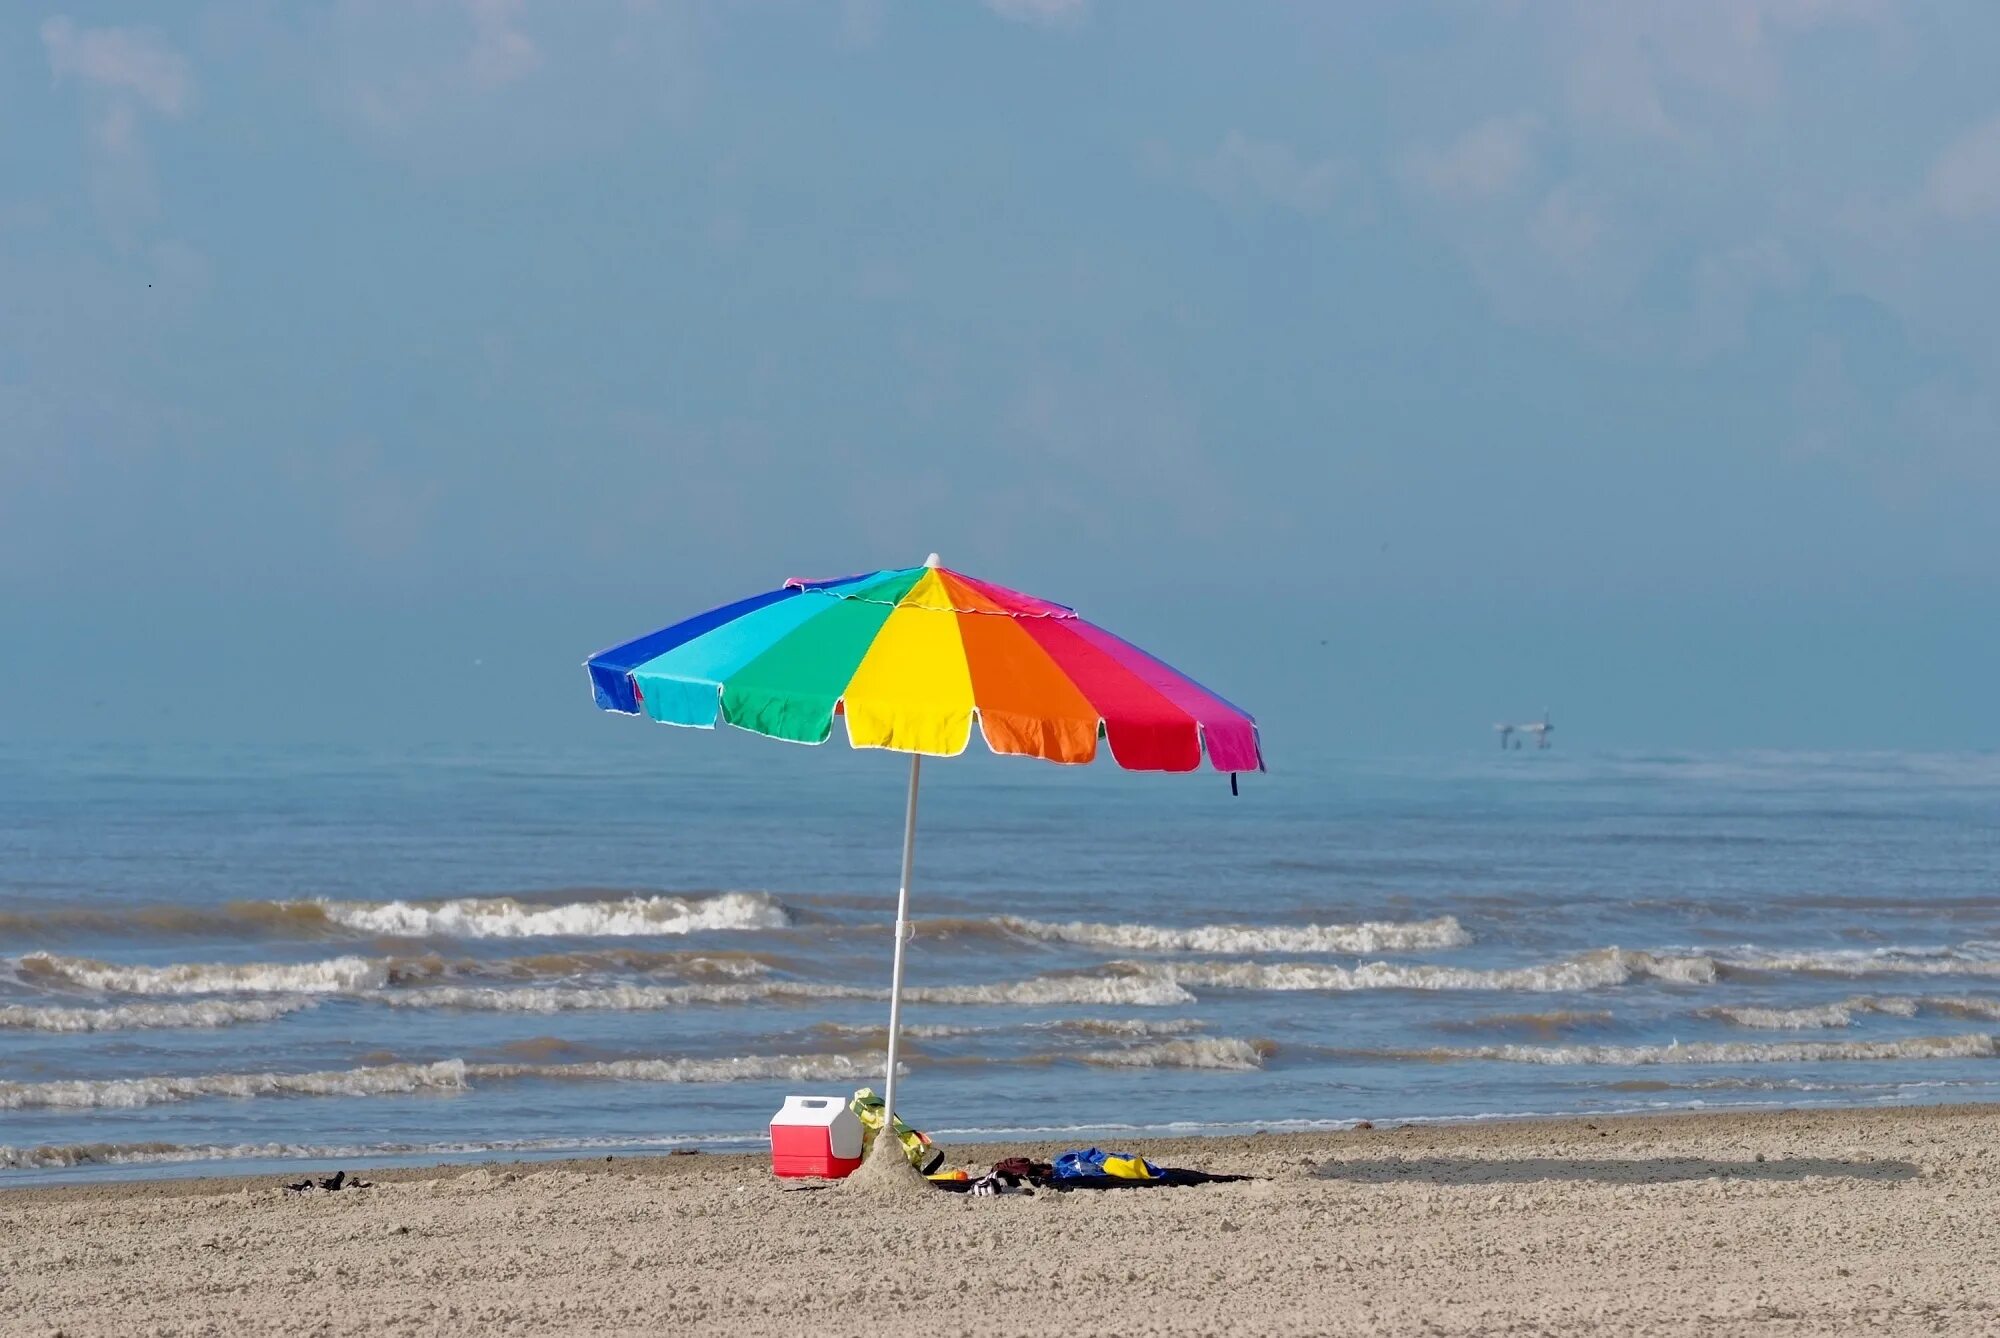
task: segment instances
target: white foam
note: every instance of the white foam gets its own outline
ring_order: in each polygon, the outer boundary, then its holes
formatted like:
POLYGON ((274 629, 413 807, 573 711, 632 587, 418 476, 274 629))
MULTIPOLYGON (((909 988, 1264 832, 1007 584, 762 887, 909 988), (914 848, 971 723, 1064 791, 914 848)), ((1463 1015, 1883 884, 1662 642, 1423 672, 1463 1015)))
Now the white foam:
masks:
MULTIPOLYGON (((947 1039, 1004 1032, 1009 1028, 995 1026, 959 1026, 940 1024, 903 1024, 900 1028, 900 1036, 905 1040, 947 1039)), ((856 1037, 880 1043, 886 1040, 887 1026, 880 1024, 819 1023, 814 1030, 832 1034, 856 1037)))
MULTIPOLYGON (((976 1025, 904 1024, 901 1028, 902 1037, 918 1039, 947 1039, 978 1035, 1012 1034, 1020 1032, 1047 1032, 1093 1037, 1162 1037, 1182 1035, 1201 1029, 1204 1024, 1198 1019, 1181 1018, 1156 1021, 1137 1019, 1101 1019, 1081 1018, 1035 1022, 976 1025)), ((886 1037, 886 1027, 880 1023, 866 1024, 822 1022, 814 1025, 813 1031, 836 1035, 859 1037, 879 1041, 886 1037)))
POLYGON ((179 963, 162 966, 126 965, 38 952, 24 955, 19 962, 28 973, 59 977, 75 985, 109 992, 148 995, 178 995, 232 993, 341 993, 381 987, 389 980, 386 960, 347 956, 309 963, 179 963))
MULTIPOLYGON (((376 992, 371 997, 396 1007, 551 1013, 574 1011, 654 1011, 696 1005, 801 1000, 888 1000, 886 989, 800 981, 762 980, 741 982, 656 986, 618 985, 598 987, 564 986, 514 988, 445 986, 376 992)), ((905 988, 905 1001, 945 1005, 995 1005, 1044 1006, 1062 1004, 1162 1006, 1193 1002, 1193 996, 1171 981, 1139 973, 1108 976, 1055 976, 979 985, 905 988)))
POLYGON ((1454 917, 1446 916, 1430 920, 1294 926, 1231 924, 1177 928, 1152 925, 1078 922, 1058 923, 1001 915, 995 922, 1012 933, 1045 941, 1147 952, 1277 953, 1371 953, 1459 947, 1474 941, 1454 917))
POLYGON ((1710 984, 1716 977, 1715 962, 1703 956, 1666 956, 1611 948, 1548 964, 1515 968, 1476 969, 1426 964, 1367 963, 1352 968, 1320 963, 1215 962, 1159 965, 1149 968, 1178 983, 1200 987, 1279 991, 1347 991, 1373 989, 1476 990, 1544 992, 1578 991, 1615 986, 1642 976, 1689 984, 1710 984))
POLYGON ((1769 1030, 1806 1030, 1849 1027, 1852 1023, 1855 1010, 1843 1002, 1814 1006, 1786 1009, 1753 1006, 1739 1007, 1720 1007, 1704 1010, 1704 1014, 1750 1028, 1769 1030))
POLYGON ((1717 1017, 1743 1027, 1771 1030, 1804 1030, 1849 1027, 1859 1014, 1884 1014, 1908 1018, 1917 1015, 1920 1000, 1895 997, 1856 996, 1839 1002, 1785 1009, 1755 1006, 1718 1006, 1704 1011, 1704 1015, 1717 1017))
POLYGON ((1047 1006, 1069 1004, 1143 1006, 1170 1006, 1194 1002, 1194 996, 1171 979, 1144 973, 1105 975, 1045 976, 1014 982, 905 989, 904 998, 910 1002, 949 1005, 982 1005, 1047 1006))
MULTIPOLYGON (((0 1144, 0 1169, 52 1169, 88 1165, 152 1163, 227 1159, 231 1157, 260 1155, 258 1145, 240 1145, 236 1147, 178 1145, 163 1142, 129 1144, 91 1143, 18 1147, 0 1144)), ((270 1155, 281 1155, 276 1144, 268 1146, 270 1155)))
POLYGON ((1712 957, 1704 954, 1684 954, 1652 952, 1621 951, 1615 948, 1606 950, 1616 954, 1634 977, 1648 977, 1680 984, 1703 985, 1715 983, 1719 976, 1718 962, 1712 957))
POLYGON ((746 953, 724 956, 615 947, 494 958, 446 957, 434 952, 415 957, 390 958, 390 982, 398 985, 453 978, 474 978, 512 980, 575 978, 625 972, 666 979, 750 979, 770 973, 770 964, 746 953))
POLYGON ((463 1061, 454 1059, 428 1064, 399 1063, 353 1069, 305 1073, 248 1073, 33 1082, 0 1082, 0 1110, 39 1107, 84 1108, 129 1108, 207 1097, 244 1098, 277 1095, 316 1096, 365 1096, 465 1088, 467 1070, 463 1061))
POLYGON ((878 1073, 878 1066, 863 1067, 856 1059, 840 1055, 775 1055, 716 1058, 656 1058, 557 1064, 476 1064, 468 1066, 469 1075, 481 1079, 601 1080, 664 1083, 720 1083, 746 1081, 842 1082, 878 1073))
POLYGON ((329 901, 316 902, 330 921, 358 932, 402 937, 509 938, 538 937, 605 937, 682 935, 705 931, 774 929, 789 926, 791 917, 780 903, 763 893, 734 892, 694 899, 672 896, 632 896, 621 899, 546 905, 506 897, 460 898, 431 903, 396 901, 384 903, 329 901))
POLYGON ((485 1011, 547 1013, 578 1011, 655 1011, 701 1004, 746 1003, 792 998, 809 999, 863 999, 886 998, 886 993, 851 987, 804 982, 762 981, 755 982, 654 986, 622 985, 601 986, 491 987, 444 986, 380 992, 369 997, 400 1008, 453 1008, 485 1011))
MULTIPOLYGON (((733 979, 747 979, 767 975, 772 969, 769 963, 750 956, 720 957, 708 955, 694 955, 665 960, 651 966, 635 963, 627 968, 689 978, 718 977, 733 979)), ((500 959, 502 968, 519 959, 500 959)))
POLYGON ((1996 1057, 2000 1051, 1992 1034, 1974 1034, 1875 1041, 1673 1043, 1666 1045, 1616 1046, 1599 1045, 1549 1046, 1500 1045, 1460 1048, 1439 1048, 1415 1052, 1389 1052, 1385 1057, 1412 1058, 1435 1061, 1492 1060, 1523 1064, 1640 1066, 1670 1064, 1726 1064, 1974 1058, 1996 1057))
POLYGON ((1869 950, 1843 949, 1807 951, 1774 951, 1744 946, 1719 957, 1726 967, 1765 972, 1792 972, 1852 977, 1879 975, 1912 975, 2000 977, 2000 959, 1948 947, 1890 947, 1869 950))
POLYGON ((1031 1028, 1074 1033, 1087 1036, 1118 1036, 1141 1037, 1182 1035, 1202 1028, 1206 1024, 1190 1017, 1155 1021, 1140 1019, 1076 1019, 1030 1024, 1031 1028))
MULTIPOLYGON (((1016 1028, 1002 1025, 903 1024, 899 1027, 903 1040, 935 1040, 1010 1033, 1016 1028)), ((820 1022, 810 1029, 817 1034, 855 1038, 864 1044, 881 1045, 886 1043, 887 1027, 883 1023, 863 1024, 820 1022)))
POLYGON ((1203 1037, 1173 1040, 1121 1050, 1096 1050, 1080 1056, 1085 1063, 1101 1066, 1150 1068, 1163 1067, 1210 1070, 1246 1071, 1262 1068, 1263 1052, 1251 1042, 1235 1038, 1203 1037))
POLYGON ((131 1004, 99 1008, 13 1005, 0 1006, 0 1027, 57 1032, 89 1032, 132 1029, 215 1028, 239 1023, 269 1021, 314 1005, 314 1000, 307 998, 255 1000, 204 1000, 186 1003, 131 1004))

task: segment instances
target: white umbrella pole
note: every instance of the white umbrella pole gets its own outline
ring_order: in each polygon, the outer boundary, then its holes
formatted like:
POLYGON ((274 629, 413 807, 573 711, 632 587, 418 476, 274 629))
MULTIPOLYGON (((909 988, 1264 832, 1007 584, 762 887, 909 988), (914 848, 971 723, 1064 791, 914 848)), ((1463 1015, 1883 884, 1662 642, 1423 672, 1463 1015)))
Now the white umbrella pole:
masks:
POLYGON ((909 897, 912 873, 921 755, 911 754, 900 882, 897 907, 887 1050, 887 1068, 884 1085, 882 1136, 894 1139, 895 1096, 905 951, 911 928, 908 918, 909 897))

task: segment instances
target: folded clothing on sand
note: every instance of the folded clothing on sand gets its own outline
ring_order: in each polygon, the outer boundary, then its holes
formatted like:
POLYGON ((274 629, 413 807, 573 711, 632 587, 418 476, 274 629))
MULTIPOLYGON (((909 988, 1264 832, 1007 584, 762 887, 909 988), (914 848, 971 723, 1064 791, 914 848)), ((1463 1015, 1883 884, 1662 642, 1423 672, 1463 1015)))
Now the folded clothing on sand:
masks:
POLYGON ((949 1179, 930 1177, 929 1181, 935 1188, 955 1193, 965 1193, 977 1197, 1013 1194, 1032 1196, 1034 1191, 1027 1180, 1021 1177, 1005 1175, 995 1170, 977 1178, 949 1179))
POLYGON ((992 1171, 997 1174, 1023 1180, 1027 1180, 1050 1177, 1053 1173, 1052 1164, 1043 1162, 1036 1162, 1024 1157, 1011 1157, 994 1163, 992 1171))

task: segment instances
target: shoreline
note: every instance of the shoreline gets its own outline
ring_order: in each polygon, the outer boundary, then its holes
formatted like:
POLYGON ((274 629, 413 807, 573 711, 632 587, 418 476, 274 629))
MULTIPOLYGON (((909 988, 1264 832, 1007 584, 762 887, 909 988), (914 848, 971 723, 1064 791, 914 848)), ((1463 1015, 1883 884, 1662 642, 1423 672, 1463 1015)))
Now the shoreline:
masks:
MULTIPOLYGON (((2000 1312, 1987 1280, 2000 1265, 2000 1227, 1987 1208, 2000 1190, 2000 1104, 1683 1113, 1396 1126, 1346 1132, 1131 1140, 1128 1149, 1161 1164, 1258 1178, 1237 1184, 984 1198, 911 1189, 890 1199, 860 1183, 778 1182, 760 1155, 711 1153, 398 1168, 365 1173, 373 1188, 288 1194, 275 1176, 228 1176, 29 1187, 0 1195, 0 1332, 15 1335, 236 1332, 573 1334, 705 1330, 778 1334, 808 1331, 1082 1333, 1689 1333, 1995 1332, 2000 1312)), ((1060 1151, 1063 1143, 951 1144, 946 1165, 1060 1151)))
MULTIPOLYGON (((436 1160, 405 1161, 390 1155, 377 1165, 364 1155, 319 1158, 241 1158, 273 1165, 269 1170, 220 1170, 229 1160, 216 1159, 214 1173, 178 1172, 207 1162, 85 1162, 73 1168, 25 1168, 0 1173, 0 1209, 24 1196, 155 1194, 164 1198, 197 1198, 329 1174, 341 1168, 387 1185, 488 1171, 526 1174, 551 1168, 593 1175, 608 1164, 624 1171, 649 1162, 694 1162, 768 1173, 768 1153, 733 1138, 718 1138, 707 1147, 699 1140, 627 1150, 553 1150, 532 1156, 470 1152, 436 1160), (33 1181, 9 1183, 11 1176, 36 1176, 33 1181), (76 1171, 74 1183, 61 1178, 76 1171)), ((1793 1104, 1781 1106, 1722 1106, 1608 1114, 1497 1114, 1493 1116, 1423 1116, 1337 1128, 1157 1134, 1127 1130, 1082 1130, 1070 1138, 1051 1138, 1041 1132, 1020 1138, 979 1138, 965 1142, 937 1136, 949 1167, 975 1162, 984 1166, 1007 1156, 1046 1156, 1093 1144, 1163 1149, 1153 1162, 1177 1153, 1198 1154, 1205 1145, 1287 1141, 1337 1142, 1392 1132, 1403 1136, 1436 1130, 1458 1142, 1477 1142, 1474 1130, 1576 1124, 1593 1128, 1644 1128, 1665 1122, 1825 1116, 1883 1116, 1939 1112, 1971 1118, 1987 1113, 2000 1125, 2000 1102, 1904 1102, 1879 1106, 1793 1104)))
MULTIPOLYGON (((471 1153, 435 1160, 406 1161, 391 1155, 377 1165, 367 1155, 241 1159, 246 1162, 282 1163, 266 1171, 162 1172, 160 1167, 191 1168, 209 1164, 201 1160, 155 1163, 83 1163, 73 1167, 26 1168, 0 1173, 0 1210, 27 1196, 82 1196, 193 1197, 237 1193, 343 1169, 385 1185, 456 1177, 481 1170, 524 1175, 548 1169, 594 1175, 609 1166, 623 1172, 651 1163, 700 1164, 768 1175, 768 1154, 760 1147, 704 1147, 697 1140, 667 1148, 664 1140, 656 1147, 606 1150, 551 1149, 541 1156, 471 1153), (14 1175, 39 1177, 25 1183, 9 1183, 14 1175), (77 1180, 66 1184, 62 1177, 73 1170, 77 1180)), ((1017 1139, 986 1137, 960 1142, 947 1135, 936 1136, 948 1168, 975 1163, 983 1167, 1010 1155, 1046 1157, 1080 1146, 1120 1144, 1160 1162, 1218 1145, 1302 1143, 1332 1146, 1394 1132, 1412 1145, 1424 1145, 1410 1135, 1432 1132, 1454 1143, 1477 1143, 1479 1130, 1545 1127, 1559 1135, 1569 1126, 1640 1131, 1666 1123, 1845 1116, 1893 1118, 1934 1112, 1954 1117, 1990 1117, 2000 1128, 2000 1101, 1869 1105, 1805 1104, 1700 1108, 1602 1114, 1542 1114, 1441 1117, 1355 1122, 1362 1127, 1170 1133, 1084 1129, 1063 1140, 1040 1132, 1017 1139)), ((715 1144, 740 1144, 743 1140, 716 1138, 715 1144)))

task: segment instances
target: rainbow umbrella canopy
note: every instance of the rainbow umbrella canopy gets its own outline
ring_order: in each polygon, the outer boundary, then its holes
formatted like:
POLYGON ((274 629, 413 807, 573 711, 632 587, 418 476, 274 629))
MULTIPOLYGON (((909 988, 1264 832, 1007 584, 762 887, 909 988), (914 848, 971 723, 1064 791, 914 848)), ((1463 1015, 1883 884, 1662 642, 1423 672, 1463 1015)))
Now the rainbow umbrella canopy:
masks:
POLYGON ((963 753, 976 726, 991 751, 1077 765, 1095 761, 1101 739, 1118 765, 1132 771, 1193 771, 1206 759, 1215 770, 1233 773, 1264 769, 1254 718, 1139 648, 1080 618, 1073 609, 945 569, 934 553, 925 565, 822 581, 792 580, 775 590, 725 605, 593 656, 585 663, 599 708, 686 727, 713 728, 719 721, 769 737, 812 745, 829 739, 835 715, 843 716, 851 745, 911 753, 891 992, 883 1125, 893 1116, 901 997, 921 757, 963 753))

